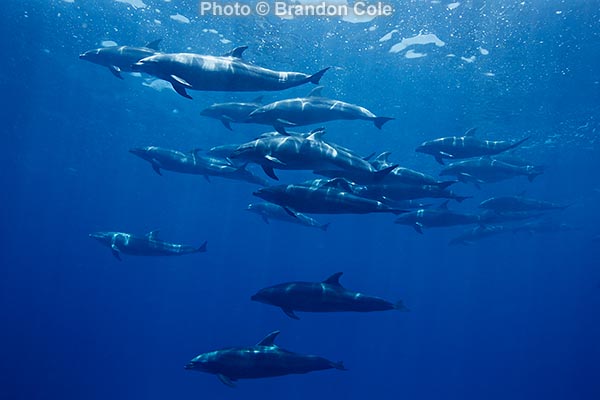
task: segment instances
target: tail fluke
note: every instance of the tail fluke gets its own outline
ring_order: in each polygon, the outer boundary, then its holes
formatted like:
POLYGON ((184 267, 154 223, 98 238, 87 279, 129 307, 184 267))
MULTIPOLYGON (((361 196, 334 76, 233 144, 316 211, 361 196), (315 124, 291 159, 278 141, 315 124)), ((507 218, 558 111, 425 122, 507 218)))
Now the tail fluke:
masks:
POLYGON ((336 369, 344 371, 347 371, 347 367, 346 369, 342 361, 337 361, 339 362, 331 362, 331 366, 336 369))
POLYGON ((505 151, 508 150, 513 149, 519 146, 526 141, 530 139, 530 137, 527 137, 509 146, 505 151))
POLYGON ((308 77, 308 81, 314 84, 319 84, 320 80, 322 77, 331 67, 328 67, 308 77))
POLYGON ((322 225, 319 227, 322 231, 327 231, 331 223, 327 223, 322 225))
POLYGON ((394 309, 399 310, 397 311, 408 312, 411 310, 405 306, 402 300, 401 300, 394 304, 394 309))
POLYGON ((375 125, 378 129, 382 129, 382 126, 387 122, 395 119, 396 118, 386 117, 376 117, 373 121, 375 125))
POLYGON ((207 250, 207 241, 205 241, 201 246, 196 249, 196 252, 206 252, 207 250))

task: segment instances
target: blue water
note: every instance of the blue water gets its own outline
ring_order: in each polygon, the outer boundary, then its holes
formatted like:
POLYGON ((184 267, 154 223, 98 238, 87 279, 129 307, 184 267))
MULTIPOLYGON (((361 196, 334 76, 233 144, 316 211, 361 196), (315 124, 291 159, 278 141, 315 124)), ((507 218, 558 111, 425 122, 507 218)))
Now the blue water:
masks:
MULTIPOLYGON (((7 0, 1 8, 3 45, 0 80, 2 100, 0 303, 0 397, 4 399, 306 399, 442 399, 600 399, 600 278, 599 261, 600 141, 600 17, 598 1, 465 1, 452 10, 446 2, 396 1, 394 16, 354 24, 335 18, 199 18, 197 1, 144 0, 146 9, 112 1, 7 0), (230 133, 217 121, 200 117, 200 110, 215 102, 251 100, 256 94, 192 92, 193 102, 168 89, 159 91, 143 85, 151 79, 126 75, 120 82, 105 68, 78 60, 78 54, 110 40, 123 45, 142 45, 159 37, 164 51, 222 54, 239 45, 248 45, 247 60, 270 68, 310 73, 334 65, 322 80, 326 94, 396 118, 379 131, 363 120, 326 123, 328 139, 364 154, 391 150, 393 162, 436 175, 440 168, 433 158, 413 151, 424 140, 459 134, 474 126, 483 137, 503 140, 533 137, 518 153, 546 167, 546 172, 532 183, 520 178, 484 187, 481 192, 462 183, 453 189, 476 197, 452 208, 468 211, 489 196, 521 193, 572 206, 557 217, 578 230, 553 234, 497 236, 468 247, 447 246, 462 228, 430 229, 420 236, 409 227, 395 225, 391 215, 317 216, 320 221, 332 223, 328 233, 275 221, 268 225, 244 210, 257 186, 240 182, 168 173, 158 177, 147 163, 128 153, 131 147, 154 145, 185 150, 250 140, 266 129, 257 125, 236 125, 230 133), (286 349, 344 361, 348 372, 334 370, 270 379, 240 381, 236 390, 225 387, 212 375, 183 370, 185 363, 197 354, 222 347, 251 345, 276 328, 283 331, 276 342, 286 349), (341 270, 343 286, 407 304, 411 313, 300 314, 301 321, 291 320, 278 309, 250 301, 250 296, 264 286, 295 280, 319 281, 341 270), (170 258, 112 257, 109 250, 88 237, 88 232, 118 230, 141 234, 159 228, 163 239, 198 245, 208 239, 208 253, 170 258), (406 51, 390 54, 390 46, 420 33, 434 33, 446 46, 420 45, 411 48, 425 57, 405 58, 406 51), (190 24, 169 18, 177 13, 188 17, 190 24), (396 28, 389 41, 379 40, 396 28)), ((307 85, 281 92, 265 93, 268 101, 307 94, 307 85)), ((279 172, 284 182, 311 178, 308 173, 279 172)))

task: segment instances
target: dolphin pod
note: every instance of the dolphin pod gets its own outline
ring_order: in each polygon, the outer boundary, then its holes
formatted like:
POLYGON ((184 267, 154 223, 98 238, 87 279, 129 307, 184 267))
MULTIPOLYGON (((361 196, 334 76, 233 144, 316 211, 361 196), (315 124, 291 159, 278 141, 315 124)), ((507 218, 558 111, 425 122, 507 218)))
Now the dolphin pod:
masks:
MULTIPOLYGON (((372 122, 378 129, 394 118, 378 116, 361 106, 323 97, 318 86, 308 96, 278 100, 264 105, 262 96, 246 101, 232 101, 212 104, 201 111, 200 115, 218 120, 229 131, 233 123, 254 123, 272 126, 276 132, 266 132, 244 143, 223 143, 204 152, 191 146, 185 151, 153 146, 131 148, 130 152, 148 162, 159 176, 165 171, 203 176, 208 180, 215 176, 263 186, 252 193, 266 202, 250 203, 245 210, 258 214, 271 230, 280 228, 269 220, 277 220, 325 231, 335 229, 314 219, 310 214, 394 214, 396 224, 410 226, 420 233, 429 228, 468 226, 461 234, 450 241, 451 245, 469 245, 483 239, 510 232, 515 233, 565 232, 573 229, 569 225, 552 220, 540 219, 567 206, 521 196, 497 196, 481 202, 474 212, 448 209, 450 199, 462 202, 473 197, 454 188, 466 183, 478 186, 524 176, 532 183, 545 169, 508 151, 518 149, 528 139, 491 141, 477 138, 473 128, 461 136, 447 136, 424 142, 415 151, 431 155, 440 164, 451 161, 439 175, 457 178, 445 181, 435 178, 430 171, 423 172, 389 161, 391 151, 385 151, 364 156, 349 148, 323 139, 326 130, 320 128, 307 132, 291 132, 292 128, 336 120, 364 120, 372 122), (270 179, 280 180, 275 171, 308 171, 324 177, 269 186, 267 180, 252 173, 247 164, 257 164, 270 179), (440 205, 422 204, 421 199, 445 199, 440 205)), ((121 72, 141 72, 169 82, 179 95, 192 99, 187 90, 233 92, 278 91, 310 83, 319 84, 328 67, 311 75, 300 72, 274 71, 245 62, 241 56, 247 47, 239 47, 222 56, 160 52, 156 41, 141 47, 115 46, 91 50, 82 54, 79 58, 107 67, 116 78, 122 79, 121 72)), ((233 388, 237 380, 273 377, 331 369, 345 370, 344 365, 319 356, 293 353, 274 344, 279 331, 274 331, 254 346, 227 348, 200 354, 185 364, 186 369, 217 375, 221 382, 233 388)), ((292 281, 263 288, 251 296, 251 300, 280 308, 289 318, 299 319, 297 312, 316 313, 345 312, 408 311, 402 301, 394 302, 344 288, 339 281, 342 273, 338 272, 319 282, 292 281)), ((197 247, 158 240, 156 230, 140 237, 130 233, 109 231, 92 233, 91 237, 110 249, 114 257, 121 261, 121 254, 144 256, 169 256, 206 252, 207 241, 197 247)))

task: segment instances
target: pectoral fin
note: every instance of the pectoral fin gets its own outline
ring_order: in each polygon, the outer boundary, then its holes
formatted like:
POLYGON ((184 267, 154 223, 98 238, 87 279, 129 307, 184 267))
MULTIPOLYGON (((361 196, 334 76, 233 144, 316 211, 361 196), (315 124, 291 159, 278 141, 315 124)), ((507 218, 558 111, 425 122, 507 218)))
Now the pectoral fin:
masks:
POLYGON ((192 87, 192 85, 190 84, 184 79, 176 75, 170 75, 171 79, 176 82, 183 87, 191 89, 192 87))
POLYGON ((120 256, 120 252, 118 248, 115 244, 112 244, 111 247, 112 252, 113 256, 119 260, 119 261, 123 261, 122 260, 120 256))
POLYGON ((266 166, 263 165, 262 168, 266 175, 275 180, 279 180, 280 179, 276 176, 272 167, 266 166))
POLYGON ((221 119, 222 124, 229 130, 232 131, 234 130, 231 128, 230 121, 229 121, 225 119, 221 119))
POLYGON ((185 87, 175 82, 171 82, 173 89, 180 95, 186 98, 191 99, 193 98, 188 94, 187 93, 185 87))
POLYGON ((157 174, 162 176, 162 174, 160 168, 157 164, 153 163, 151 164, 153 169, 157 174))
POLYGON ((423 224, 419 222, 416 222, 413 227, 419 234, 423 234, 423 229, 422 231, 423 225, 423 224))
POLYGON ((110 65, 108 68, 113 75, 119 79, 123 80, 123 77, 121 76, 121 72, 120 68, 114 65, 110 65))
POLYGON ((222 383, 232 388, 234 388, 236 387, 231 378, 228 377, 222 374, 218 374, 217 376, 222 383))
POLYGON ((294 312, 293 310, 289 309, 282 308, 282 311, 289 317, 293 319, 298 320, 300 319, 294 312))
POLYGON ((267 216, 263 215, 262 216, 263 221, 267 224, 270 224, 269 219, 268 220, 267 216))

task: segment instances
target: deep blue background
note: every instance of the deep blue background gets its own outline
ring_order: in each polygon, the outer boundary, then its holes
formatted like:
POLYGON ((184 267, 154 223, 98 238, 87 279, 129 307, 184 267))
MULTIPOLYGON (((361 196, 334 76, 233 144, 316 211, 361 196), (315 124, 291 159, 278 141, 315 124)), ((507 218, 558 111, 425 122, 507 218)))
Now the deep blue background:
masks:
MULTIPOLYGON (((0 301, 0 397, 7 399, 205 398, 290 399, 312 398, 451 399, 600 399, 600 297, 599 162, 600 74, 599 2, 595 1, 466 1, 453 11, 431 2, 397 2, 395 16, 362 24, 312 18, 284 22, 276 18, 199 18, 196 1, 145 1, 149 8, 136 10, 116 1, 8 1, 2 6, 0 80, 2 101, 0 301), (269 226, 244 210, 255 187, 244 183, 166 173, 159 178, 146 163, 127 153, 132 146, 155 145, 184 149, 247 141, 263 130, 260 126, 237 126, 229 133, 216 121, 201 118, 198 111, 214 102, 253 99, 255 94, 193 93, 193 102, 166 90, 159 92, 141 85, 145 78, 116 79, 105 69, 76 59, 79 53, 112 39, 120 44, 138 45, 163 37, 163 50, 221 54, 238 45, 248 44, 247 60, 272 68, 313 72, 330 65, 337 67, 324 76, 325 94, 366 106, 378 114, 397 117, 381 131, 362 121, 328 123, 328 139, 364 153, 393 150, 393 161, 434 174, 440 169, 433 159, 413 151, 422 140, 460 133, 475 125, 483 137, 511 139, 533 136, 520 154, 547 166, 547 172, 530 185, 524 178, 489 186, 480 191, 458 184, 455 189, 476 197, 454 208, 468 210, 490 195, 520 193, 573 205, 559 217, 580 230, 551 235, 506 235, 457 249, 446 244, 460 229, 429 230, 422 237, 408 227, 393 225, 390 215, 318 216, 319 220, 333 223, 328 233, 273 221, 269 226), (275 328, 282 331, 277 343, 288 349, 345 361, 349 372, 329 371, 307 375, 241 382, 235 391, 224 386, 213 376, 183 370, 183 365, 198 353, 222 347, 253 344, 275 328), (277 309, 248 301, 260 287, 291 280, 320 280, 340 270, 344 286, 393 300, 404 299, 412 313, 302 315, 294 322, 277 309), (125 258, 121 264, 86 234, 102 229, 142 233, 159 228, 164 239, 193 244, 209 241, 208 253, 178 258, 125 258), (387 52, 392 44, 421 32, 437 34, 447 46, 416 48, 429 56, 415 60, 387 52), (193 20, 185 25, 168 18, 178 12, 193 20), (378 42, 391 29, 400 30, 391 41, 378 42), (221 44, 212 27, 233 43, 221 44), (476 54, 473 64, 459 60, 476 54), (480 55, 480 45, 491 53, 480 55)), ((308 93, 310 86, 266 95, 271 100, 308 93)), ((300 180, 310 175, 281 172, 284 181, 300 180)))

